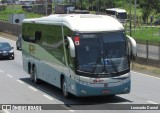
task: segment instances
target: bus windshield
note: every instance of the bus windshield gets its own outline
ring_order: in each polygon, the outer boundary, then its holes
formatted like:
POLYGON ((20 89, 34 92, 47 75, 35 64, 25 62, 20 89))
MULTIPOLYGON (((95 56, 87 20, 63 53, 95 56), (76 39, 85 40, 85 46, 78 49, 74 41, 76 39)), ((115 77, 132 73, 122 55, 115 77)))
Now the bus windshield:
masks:
POLYGON ((129 65, 128 52, 127 48, 126 37, 124 34, 124 32, 109 32, 105 33, 100 33, 82 34, 78 35, 80 36, 79 44, 77 45, 76 46, 76 61, 77 66, 76 70, 79 75, 99 77, 103 77, 116 75, 117 76, 121 74, 119 73, 125 72, 129 69, 129 65))
POLYGON ((124 11, 124 13, 117 13, 116 18, 119 19, 127 19, 127 15, 124 11))

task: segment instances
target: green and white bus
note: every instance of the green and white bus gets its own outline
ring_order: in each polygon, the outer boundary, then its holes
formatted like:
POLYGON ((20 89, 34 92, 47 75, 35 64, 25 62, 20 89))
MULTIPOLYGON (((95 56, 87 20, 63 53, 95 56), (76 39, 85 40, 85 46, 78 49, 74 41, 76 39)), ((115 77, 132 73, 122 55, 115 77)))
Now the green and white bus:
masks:
POLYGON ((115 19, 109 16, 104 15, 82 14, 64 14, 59 15, 51 15, 46 17, 30 19, 25 19, 22 24, 22 45, 23 67, 25 71, 29 74, 32 81, 36 83, 40 80, 42 80, 57 87, 61 89, 65 97, 67 97, 71 94, 75 95, 79 97, 88 96, 97 96, 112 95, 129 93, 131 85, 130 65, 130 61, 132 57, 136 55, 136 42, 132 37, 126 36, 124 27, 115 19))

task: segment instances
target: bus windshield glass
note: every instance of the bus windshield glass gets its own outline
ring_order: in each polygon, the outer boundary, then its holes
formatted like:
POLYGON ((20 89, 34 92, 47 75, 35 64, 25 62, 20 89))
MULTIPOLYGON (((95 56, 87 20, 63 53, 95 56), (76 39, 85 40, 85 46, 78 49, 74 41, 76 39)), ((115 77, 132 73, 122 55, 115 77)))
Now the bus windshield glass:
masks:
POLYGON ((117 13, 116 18, 119 19, 127 19, 127 15, 124 11, 124 13, 117 13))
POLYGON ((117 75, 117 76, 124 71, 129 69, 129 65, 128 52, 127 48, 126 37, 124 33, 125 32, 112 32, 100 33, 96 33, 86 34, 86 33, 78 35, 80 36, 79 44, 77 45, 76 46, 76 70, 79 75, 95 76, 99 77, 102 76, 108 76, 117 75))

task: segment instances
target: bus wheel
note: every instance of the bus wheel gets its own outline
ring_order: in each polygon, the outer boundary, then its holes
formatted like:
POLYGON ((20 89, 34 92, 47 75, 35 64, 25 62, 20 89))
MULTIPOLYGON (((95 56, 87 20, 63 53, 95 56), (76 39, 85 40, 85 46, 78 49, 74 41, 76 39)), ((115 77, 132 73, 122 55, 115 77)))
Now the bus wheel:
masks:
POLYGON ((35 65, 32 70, 33 70, 33 79, 34 83, 38 84, 39 81, 37 77, 37 71, 35 65))
POLYGON ((65 98, 69 98, 69 94, 67 90, 67 84, 65 78, 63 78, 62 81, 62 88, 63 94, 65 98))

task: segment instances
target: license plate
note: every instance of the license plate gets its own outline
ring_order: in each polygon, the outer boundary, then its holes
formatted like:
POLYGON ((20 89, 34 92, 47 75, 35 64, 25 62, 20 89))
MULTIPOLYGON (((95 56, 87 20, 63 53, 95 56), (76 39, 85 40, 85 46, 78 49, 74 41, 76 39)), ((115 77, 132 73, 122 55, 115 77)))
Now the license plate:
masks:
POLYGON ((107 90, 103 90, 102 93, 103 94, 108 94, 112 91, 107 90))
POLYGON ((8 56, 8 53, 3 53, 3 56, 8 56))

